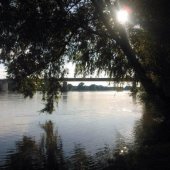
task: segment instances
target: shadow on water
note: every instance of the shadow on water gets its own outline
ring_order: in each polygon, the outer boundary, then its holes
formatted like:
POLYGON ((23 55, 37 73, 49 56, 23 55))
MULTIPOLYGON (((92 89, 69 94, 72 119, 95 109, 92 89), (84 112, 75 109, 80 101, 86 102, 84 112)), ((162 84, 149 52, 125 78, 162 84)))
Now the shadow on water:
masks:
MULTIPOLYGON (((120 152, 115 153, 115 158, 110 161, 110 165, 106 168, 104 169, 109 170, 109 169, 124 170, 169 170, 170 168, 170 126, 169 121, 163 119, 160 115, 164 115, 162 114, 160 109, 159 111, 153 106, 149 105, 145 105, 145 108, 143 112, 143 116, 141 120, 137 122, 136 121, 135 132, 135 142, 132 148, 131 148, 125 153, 123 155, 119 149, 120 152)), ((162 111, 164 112, 166 111, 170 111, 165 108, 162 111)))
POLYGON ((21 140, 16 143, 15 151, 8 151, 5 163, 1 168, 3 170, 101 170, 113 170, 111 169, 118 170, 170 170, 170 127, 169 123, 165 122, 160 118, 153 116, 156 111, 154 108, 146 106, 143 115, 142 119, 136 123, 134 132, 135 134, 135 140, 134 145, 130 147, 126 145, 123 139, 119 137, 120 141, 117 141, 116 148, 112 149, 107 146, 99 151, 94 155, 92 155, 86 152, 85 148, 80 145, 75 145, 74 149, 71 156, 65 157, 63 150, 62 141, 57 131, 54 130, 53 124, 50 120, 40 127, 45 131, 39 142, 36 141, 32 138, 25 136, 21 140))
POLYGON ((58 135, 56 131, 55 133, 53 127, 53 123, 50 121, 41 126, 45 133, 44 133, 39 142, 37 142, 33 139, 29 137, 25 136, 23 136, 22 140, 17 142, 15 151, 9 152, 11 151, 8 152, 5 164, 1 169, 10 170, 46 170, 60 169, 64 170, 65 168, 65 164, 63 154, 62 143, 59 135, 58 135))

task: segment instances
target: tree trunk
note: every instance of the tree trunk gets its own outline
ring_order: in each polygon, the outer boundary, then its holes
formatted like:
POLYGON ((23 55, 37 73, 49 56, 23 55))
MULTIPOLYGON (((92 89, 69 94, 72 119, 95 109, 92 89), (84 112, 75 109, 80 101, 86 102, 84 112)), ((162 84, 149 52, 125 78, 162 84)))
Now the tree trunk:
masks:
MULTIPOLYGON (((125 35, 123 35, 123 37, 119 43, 120 46, 122 50, 127 57, 128 61, 132 67, 134 69, 135 73, 140 81, 142 85, 147 93, 153 96, 158 96, 162 99, 168 101, 170 100, 170 96, 166 95, 161 88, 161 87, 156 86, 152 80, 147 76, 146 71, 145 71, 140 63, 136 57, 136 55, 134 51, 130 45, 128 40, 126 36, 125 38, 125 35)), ((125 31, 122 34, 126 34, 125 31)))
MULTIPOLYGON (((117 32, 119 32, 119 34, 116 34, 112 28, 109 22, 108 23, 108 18, 105 17, 103 13, 103 1, 98 1, 92 0, 93 3, 100 16, 101 19, 108 31, 112 38, 116 41, 117 45, 121 48, 124 54, 127 58, 130 65, 131 65, 135 72, 138 78, 145 90, 148 94, 154 96, 152 97, 158 96, 165 101, 170 101, 170 96, 169 96, 166 94, 164 92, 162 88, 157 86, 156 85, 152 80, 152 79, 147 76, 146 72, 138 60, 135 53, 130 44, 127 36, 125 28, 120 24, 118 22, 117 32)), ((114 15, 113 9, 110 9, 111 14, 114 15)), ((107 3, 108 6, 110 6, 110 1, 108 0, 107 3)))

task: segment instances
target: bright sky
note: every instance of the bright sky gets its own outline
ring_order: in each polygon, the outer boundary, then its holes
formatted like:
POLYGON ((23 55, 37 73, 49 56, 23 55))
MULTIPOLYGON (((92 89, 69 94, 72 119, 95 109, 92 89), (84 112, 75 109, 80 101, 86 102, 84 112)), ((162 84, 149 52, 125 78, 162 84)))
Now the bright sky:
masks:
POLYGON ((4 66, 1 64, 0 65, 0 79, 6 78, 6 74, 4 66))
MULTIPOLYGON (((75 65, 74 66, 71 62, 67 64, 66 67, 69 71, 69 74, 66 76, 69 78, 73 78, 74 77, 74 73, 75 65)), ((109 82, 96 82, 92 81, 94 82, 85 82, 84 81, 85 85, 89 85, 93 84, 107 86, 111 86, 114 84, 112 83, 109 84, 109 82)), ((81 82, 67 82, 70 84, 75 85, 75 86, 79 84, 81 82)), ((106 77, 104 75, 100 75, 102 76, 99 78, 106 77)), ((95 78, 94 74, 93 76, 88 76, 90 77, 94 77, 95 78)))
MULTIPOLYGON (((67 77, 72 78, 74 77, 74 71, 75 67, 72 63, 68 63, 66 66, 67 69, 68 67, 69 73, 67 76, 67 77)), ((6 78, 6 72, 3 64, 0 64, 0 79, 2 79, 6 78)), ((109 82, 84 82, 86 86, 87 85, 95 84, 98 85, 109 86, 109 82)), ((70 84, 75 85, 75 86, 79 84, 81 82, 67 82, 70 84)), ((114 85, 112 84, 114 83, 110 83, 110 86, 114 85)), ((104 77, 102 74, 101 78, 104 77)), ((96 76, 92 76, 90 77, 94 77, 96 76)))

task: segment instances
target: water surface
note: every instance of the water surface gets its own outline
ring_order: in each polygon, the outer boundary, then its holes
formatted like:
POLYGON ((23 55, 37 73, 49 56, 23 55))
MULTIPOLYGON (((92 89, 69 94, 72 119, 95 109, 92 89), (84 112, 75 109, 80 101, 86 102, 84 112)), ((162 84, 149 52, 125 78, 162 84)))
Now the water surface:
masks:
MULTIPOLYGON (((140 121, 142 114, 142 108, 140 104, 132 99, 128 92, 69 92, 62 95, 55 112, 51 115, 37 112, 43 108, 43 104, 41 100, 41 95, 37 93, 33 99, 24 99, 22 95, 11 93, 1 93, 0 96, 0 140, 0 164, 2 165, 9 159, 11 159, 10 155, 22 150, 19 146, 25 146, 26 143, 36 143, 38 148, 42 142, 47 137, 53 141, 53 139, 57 139, 62 146, 62 157, 74 157, 76 149, 90 155, 94 155, 107 148, 116 149, 120 143, 125 150, 129 147, 134 146, 135 130, 136 123, 140 121), (51 138, 49 134, 54 137, 51 138)), ((48 143, 46 139, 46 144, 48 143)))

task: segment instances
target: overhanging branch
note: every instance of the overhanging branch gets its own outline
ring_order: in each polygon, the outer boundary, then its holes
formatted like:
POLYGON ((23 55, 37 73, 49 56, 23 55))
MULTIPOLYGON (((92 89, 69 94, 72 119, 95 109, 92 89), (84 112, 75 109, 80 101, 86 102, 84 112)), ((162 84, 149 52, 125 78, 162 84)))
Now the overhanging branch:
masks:
MULTIPOLYGON (((127 58, 129 62, 133 68, 137 75, 141 83, 148 94, 154 95, 156 94, 164 100, 169 100, 169 97, 163 92, 161 88, 157 87, 149 77, 148 77, 146 72, 136 57, 136 55, 130 44, 127 36, 126 31, 123 27, 123 26, 119 24, 119 31, 118 29, 116 30, 120 33, 118 35, 115 33, 111 26, 108 22, 107 19, 103 13, 103 10, 100 3, 102 2, 98 0, 92 0, 92 2, 100 16, 100 17, 108 31, 112 38, 116 41, 118 46, 120 47, 127 58)), ((110 0, 107 0, 107 6, 111 5, 110 4, 110 0)), ((111 11, 111 13, 113 13, 112 9, 110 9, 111 11)), ((104 4, 101 5, 104 6, 104 4)))

